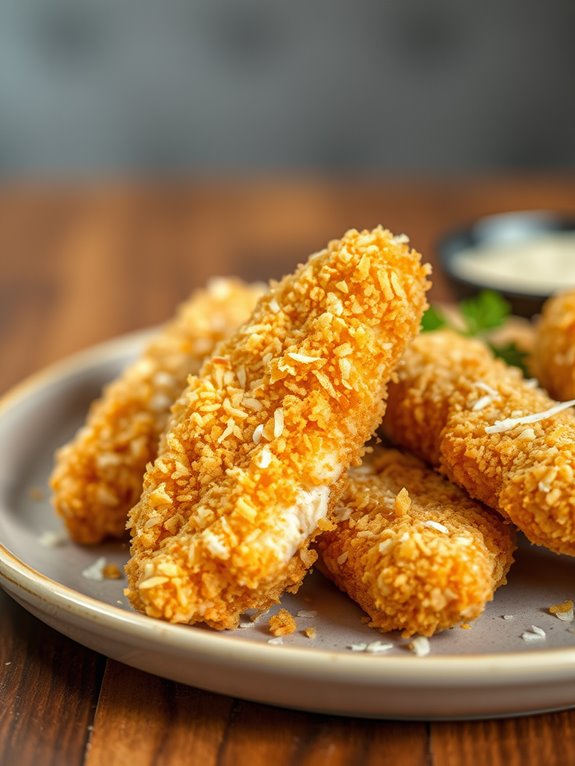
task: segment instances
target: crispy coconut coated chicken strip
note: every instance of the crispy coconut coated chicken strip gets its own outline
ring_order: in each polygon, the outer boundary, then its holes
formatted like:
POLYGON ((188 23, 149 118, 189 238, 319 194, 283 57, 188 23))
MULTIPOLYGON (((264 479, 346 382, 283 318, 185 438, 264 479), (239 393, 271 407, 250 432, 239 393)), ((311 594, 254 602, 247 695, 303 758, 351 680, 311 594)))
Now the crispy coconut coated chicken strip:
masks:
POLYGON ((188 376, 198 372, 205 357, 212 353, 218 342, 229 335, 249 316, 264 286, 249 286, 237 279, 218 279, 212 281, 205 290, 199 290, 180 308, 175 318, 156 335, 140 356, 114 381, 108 385, 100 399, 93 404, 86 422, 74 439, 59 450, 51 480, 55 510, 63 517, 71 538, 80 543, 96 543, 108 537, 122 537, 126 535, 126 523, 128 512, 140 496, 145 465, 156 457, 159 438, 167 423, 170 408, 185 386, 188 376))
POLYGON ((433 465, 472 496, 498 511, 523 531, 530 541, 559 553, 575 555, 575 417, 565 410, 574 402, 558 404, 522 377, 520 371, 496 359, 481 341, 466 338, 449 331, 437 331, 420 335, 410 346, 397 370, 398 379, 390 387, 384 429, 395 443, 408 449, 433 465))
POLYGON ((536 327, 533 352, 531 358, 531 365, 534 373, 549 395, 559 400, 575 399, 575 289, 555 296, 546 301, 539 321, 536 327))
POLYGON ((427 636, 479 616, 497 588, 506 582, 506 575, 513 560, 514 529, 494 512, 472 499, 463 491, 441 477, 415 458, 391 449, 376 448, 373 456, 366 457, 362 466, 351 471, 336 514, 340 519, 334 529, 325 532, 317 541, 322 570, 345 592, 353 598, 371 618, 370 625, 383 631, 401 630, 406 637, 416 633, 427 636))
POLYGON ((358 462, 384 411, 385 385, 410 339, 417 333, 424 306, 428 270, 405 242, 379 227, 373 231, 350 231, 275 285, 259 301, 253 315, 204 365, 177 401, 157 458, 146 472, 142 497, 131 513, 132 548, 127 570, 129 585, 127 594, 135 607, 151 616, 181 623, 203 622, 217 629, 235 628, 242 612, 251 607, 262 611, 276 601, 286 589, 296 591, 317 554, 308 547, 316 536, 329 526, 348 466, 358 462))

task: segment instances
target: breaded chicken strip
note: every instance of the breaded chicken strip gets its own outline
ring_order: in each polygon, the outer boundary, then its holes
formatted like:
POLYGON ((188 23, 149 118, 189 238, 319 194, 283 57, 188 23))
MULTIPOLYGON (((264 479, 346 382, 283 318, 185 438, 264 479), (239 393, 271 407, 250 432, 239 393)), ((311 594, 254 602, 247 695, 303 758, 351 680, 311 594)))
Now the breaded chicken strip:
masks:
POLYGON ((513 560, 514 529, 492 511, 469 497, 466 493, 440 477, 414 457, 389 449, 377 448, 373 456, 366 458, 360 468, 352 469, 337 511, 340 521, 333 530, 325 532, 317 541, 323 571, 364 609, 371 618, 370 625, 383 631, 401 630, 406 637, 416 633, 426 636, 479 616, 497 588, 506 582, 506 575, 513 560))
POLYGON ((170 427, 163 438, 159 456, 146 473, 142 497, 131 513, 132 557, 127 566, 129 585, 128 594, 134 606, 154 617, 182 623, 203 622, 218 629, 233 628, 246 608, 266 609, 287 589, 295 591, 317 555, 308 548, 315 536, 330 524, 331 510, 340 492, 340 478, 359 457, 383 414, 386 383, 407 343, 416 334, 424 307, 428 268, 420 264, 420 255, 380 227, 371 232, 351 230, 284 279, 260 299, 252 317, 204 365, 174 406, 170 427))
POLYGON ((540 319, 536 326, 533 352, 531 358, 531 367, 543 387, 548 391, 549 395, 559 400, 567 400, 575 398, 575 289, 552 297, 545 302, 540 319))
POLYGON ((249 286, 236 279, 212 280, 206 290, 197 291, 179 310, 175 318, 158 333, 136 361, 129 365, 119 378, 107 386, 101 398, 93 404, 85 424, 72 441, 59 450, 51 479, 54 506, 65 522, 71 537, 79 543, 96 543, 107 537, 124 537, 128 512, 140 496, 145 465, 156 457, 159 437, 166 425, 170 408, 185 386, 188 375, 197 373, 205 357, 212 353, 217 343, 228 335, 247 319, 263 290, 263 286, 249 286))
POLYGON ((398 379, 390 388, 384 429, 396 444, 405 447, 438 468, 473 497, 494 508, 511 521, 533 542, 560 553, 575 555, 575 420, 571 413, 563 412, 567 405, 559 405, 524 379, 519 371, 495 359, 483 343, 448 331, 438 331, 420 335, 408 349, 398 369, 398 379))

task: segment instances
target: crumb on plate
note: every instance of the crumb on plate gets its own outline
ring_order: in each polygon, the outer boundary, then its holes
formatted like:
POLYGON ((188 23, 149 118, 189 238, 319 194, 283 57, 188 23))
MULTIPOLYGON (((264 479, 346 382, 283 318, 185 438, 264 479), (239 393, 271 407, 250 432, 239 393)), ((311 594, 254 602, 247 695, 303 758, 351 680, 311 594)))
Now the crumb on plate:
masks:
POLYGON ((559 619, 565 622, 572 622, 574 618, 574 604, 572 600, 567 600, 550 606, 548 610, 550 614, 555 615, 559 619))
POLYGON ((429 639, 423 636, 416 636, 408 645, 408 647, 416 656, 421 657, 428 655, 430 652, 430 644, 429 639))
POLYGON ((270 633, 276 637, 288 635, 294 633, 297 627, 295 619, 287 610, 282 608, 277 614, 270 617, 268 624, 270 633))
POLYGON ((121 571, 116 564, 112 563, 105 565, 102 569, 102 574, 104 579, 121 579, 122 575, 121 571))

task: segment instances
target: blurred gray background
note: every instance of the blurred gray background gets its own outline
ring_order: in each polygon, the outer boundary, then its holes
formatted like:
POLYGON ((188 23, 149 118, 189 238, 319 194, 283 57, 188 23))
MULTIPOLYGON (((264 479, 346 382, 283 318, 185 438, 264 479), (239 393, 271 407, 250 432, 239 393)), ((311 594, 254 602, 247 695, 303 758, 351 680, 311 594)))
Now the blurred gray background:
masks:
POLYGON ((575 0, 490 0, 480 3, 463 0, 295 0, 280 2, 261 0, 0 0, 0 177, 105 173, 177 174, 282 170, 447 172, 486 169, 558 169, 575 167, 575 0))

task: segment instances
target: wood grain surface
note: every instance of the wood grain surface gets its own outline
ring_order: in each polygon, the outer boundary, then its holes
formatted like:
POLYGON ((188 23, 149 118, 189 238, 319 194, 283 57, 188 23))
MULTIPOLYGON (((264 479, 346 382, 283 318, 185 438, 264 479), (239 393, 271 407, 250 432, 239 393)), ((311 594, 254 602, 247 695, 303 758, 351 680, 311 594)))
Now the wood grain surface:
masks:
MULTIPOLYGON (((49 363, 101 340, 167 319, 178 302, 212 275, 237 274, 247 279, 278 277, 347 228, 385 224, 397 233, 404 232, 433 263, 437 239, 446 232, 484 214, 514 209, 556 209, 575 214, 575 177, 518 177, 429 181, 284 179, 277 181, 207 181, 184 185, 80 187, 4 187, 0 189, 0 391, 49 363)), ((443 766, 486 763, 495 766, 575 764, 575 711, 506 720, 450 723, 396 722, 350 719, 276 709, 216 695, 154 677, 101 657, 45 627, 0 591, 0 766, 80 766, 199 764, 203 766, 253 766, 389 764, 443 766)), ((432 299, 449 298, 449 288, 436 268, 432 299)))

